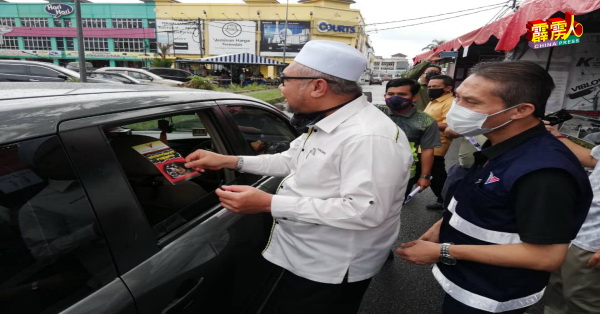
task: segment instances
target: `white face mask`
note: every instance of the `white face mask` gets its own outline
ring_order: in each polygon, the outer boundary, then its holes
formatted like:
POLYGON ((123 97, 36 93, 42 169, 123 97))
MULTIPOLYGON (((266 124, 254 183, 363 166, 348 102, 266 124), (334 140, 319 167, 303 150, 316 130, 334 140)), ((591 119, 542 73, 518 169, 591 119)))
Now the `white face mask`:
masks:
POLYGON ((493 128, 483 128, 483 125, 488 118, 489 117, 499 114, 520 105, 520 104, 510 107, 492 114, 484 114, 473 111, 459 105, 454 101, 451 108, 446 115, 447 124, 453 131, 464 136, 475 136, 485 134, 502 127, 513 121, 511 120, 493 128))

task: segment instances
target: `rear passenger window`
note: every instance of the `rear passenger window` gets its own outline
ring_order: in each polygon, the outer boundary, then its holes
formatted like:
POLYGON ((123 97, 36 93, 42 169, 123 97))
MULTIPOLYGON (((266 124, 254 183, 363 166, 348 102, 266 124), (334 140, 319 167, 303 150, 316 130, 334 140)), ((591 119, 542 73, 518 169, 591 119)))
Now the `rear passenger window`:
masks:
POLYGON ((27 75, 27 69, 25 65, 20 65, 4 64, 0 64, 0 73, 9 74, 23 75, 27 75))
POLYGON ((83 189, 73 171, 57 137, 47 137, 8 145, 0 146, 0 237, 2 241, 0 248, 0 307, 3 313, 55 313, 75 303, 115 278, 116 274, 104 239, 83 189))
POLYGON ((288 122, 277 116, 264 110, 256 108, 243 106, 228 106, 227 109, 231 114, 237 124, 240 131, 248 144, 256 154, 270 154, 279 153, 287 150, 291 142, 297 137, 290 127, 288 122))
POLYGON ((183 166, 184 161, 175 157, 185 157, 197 149, 216 150, 213 136, 205 127, 200 114, 189 113, 150 119, 107 128, 105 132, 112 148, 149 222, 160 237, 175 229, 220 203, 214 192, 218 185, 234 179, 230 173, 228 181, 224 170, 206 172, 198 175, 183 166), (141 148, 147 153, 143 156, 141 148))
POLYGON ((30 71, 32 76, 36 76, 47 77, 57 78, 61 74, 56 71, 42 67, 34 66, 30 66, 30 71))

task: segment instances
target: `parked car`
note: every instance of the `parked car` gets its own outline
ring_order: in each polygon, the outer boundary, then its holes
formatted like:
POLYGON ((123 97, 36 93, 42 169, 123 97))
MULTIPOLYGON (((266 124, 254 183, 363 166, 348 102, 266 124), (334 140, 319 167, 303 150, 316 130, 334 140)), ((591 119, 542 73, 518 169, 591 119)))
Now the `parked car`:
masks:
MULTIPOLYGON (((78 81, 80 78, 79 73, 47 62, 13 60, 12 60, 0 60, 0 82, 64 82, 69 80, 78 81)), ((105 80, 90 79, 89 82, 97 83, 106 82, 105 80)))
POLYGON ((382 85, 382 79, 378 77, 372 77, 369 82, 369 85, 373 85, 375 84, 382 85))
POLYGON ((116 67, 105 67, 96 70, 95 72, 104 72, 121 73, 127 75, 143 82, 151 83, 155 83, 170 86, 178 86, 182 82, 163 78, 153 73, 143 69, 138 68, 116 67))
MULTIPOLYGON (((79 62, 69 62, 66 66, 66 68, 74 71, 79 72, 79 62)), ((85 62, 85 64, 86 72, 90 72, 94 71, 94 68, 91 62, 85 62)))
POLYGON ((222 208, 214 191, 221 183, 250 185, 269 192, 275 192, 282 178, 252 175, 229 170, 208 171, 175 185, 170 182, 185 171, 174 157, 187 155, 197 149, 209 149, 219 153, 235 155, 271 154, 286 150, 297 134, 286 116, 275 107, 253 98, 234 94, 174 88, 164 86, 66 83, 40 84, 0 83, 0 196, 0 231, 3 240, 0 278, 3 296, 0 303, 3 313, 261 313, 282 272, 260 255, 268 241, 273 220, 269 214, 239 215, 222 208), (138 151, 164 145, 171 148, 145 155, 138 151), (158 167, 167 159, 169 166, 158 167))
POLYGON ((194 74, 184 70, 173 68, 153 67, 149 67, 151 68, 146 68, 146 70, 162 77, 162 78, 174 80, 182 82, 188 82, 194 74))
POLYGON ((88 72, 88 77, 92 78, 108 80, 118 83, 129 84, 143 84, 142 82, 134 78, 121 73, 105 72, 88 72))

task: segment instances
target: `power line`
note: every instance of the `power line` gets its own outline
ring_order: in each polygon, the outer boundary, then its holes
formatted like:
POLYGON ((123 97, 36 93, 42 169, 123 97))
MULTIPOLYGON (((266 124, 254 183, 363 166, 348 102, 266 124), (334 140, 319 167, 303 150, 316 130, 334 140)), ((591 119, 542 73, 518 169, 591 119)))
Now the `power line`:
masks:
POLYGON ((362 26, 370 26, 375 25, 386 24, 402 22, 416 20, 447 15, 469 11, 476 10, 488 7, 494 6, 495 9, 501 5, 503 6, 507 4, 505 2, 501 3, 500 3, 474 8, 451 12, 439 14, 434 15, 402 20, 398 21, 393 21, 374 23, 365 24, 362 26))
POLYGON ((419 23, 412 24, 393 27, 381 29, 370 30, 366 31, 367 33, 371 32, 375 32, 393 29, 395 29, 413 26, 431 23, 433 23, 445 20, 452 19, 460 17, 474 14, 491 10, 496 9, 496 7, 492 8, 490 8, 482 10, 464 14, 436 20, 419 23))

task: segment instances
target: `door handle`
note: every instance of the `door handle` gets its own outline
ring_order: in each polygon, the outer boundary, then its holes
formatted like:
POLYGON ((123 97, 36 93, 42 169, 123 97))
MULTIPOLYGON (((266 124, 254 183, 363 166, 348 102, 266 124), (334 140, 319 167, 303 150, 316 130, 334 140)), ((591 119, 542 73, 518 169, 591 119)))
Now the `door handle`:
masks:
POLYGON ((170 314, 181 313, 196 297, 200 290, 204 277, 202 277, 196 280, 192 288, 188 290, 188 292, 183 296, 179 298, 175 299, 164 308, 161 314, 170 314))
POLYGON ((30 79, 31 82, 39 82, 39 80, 34 79, 30 79))

